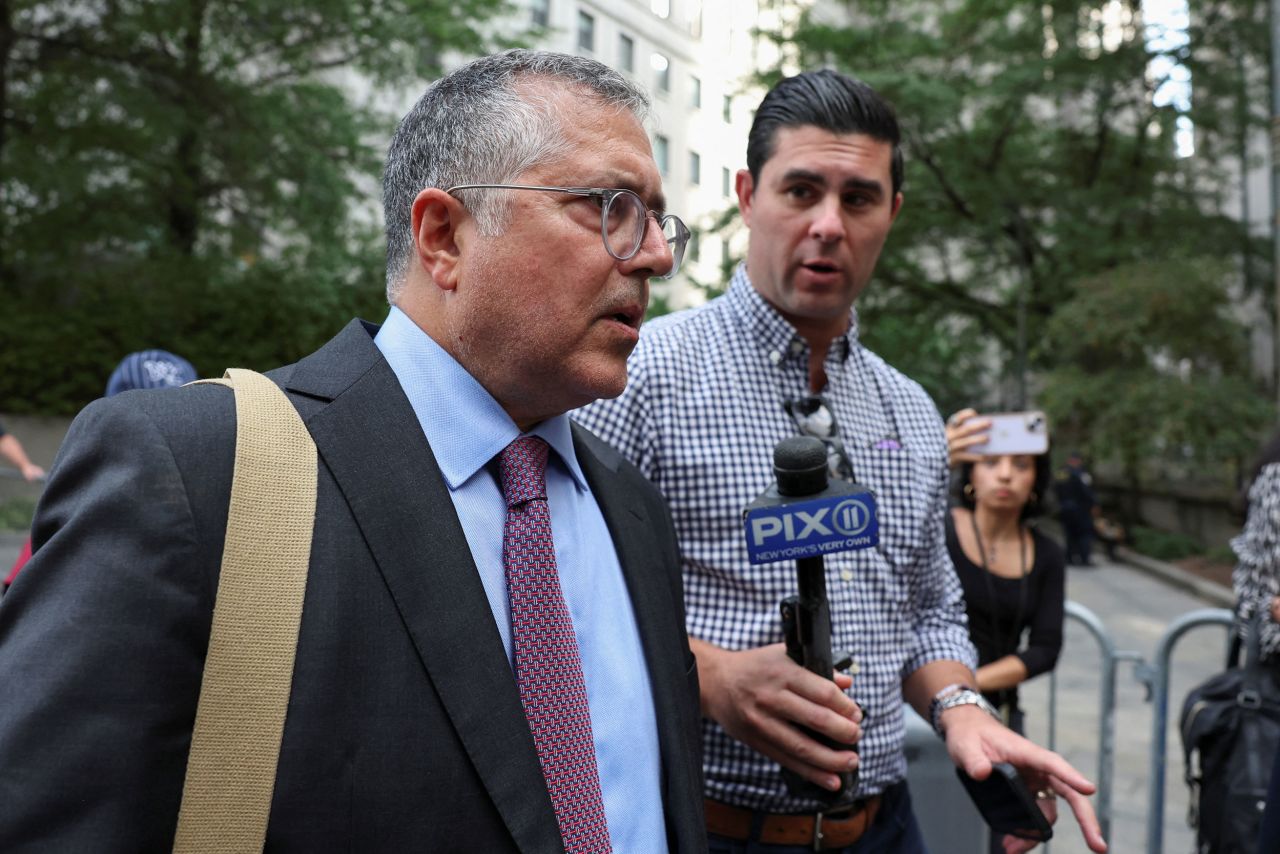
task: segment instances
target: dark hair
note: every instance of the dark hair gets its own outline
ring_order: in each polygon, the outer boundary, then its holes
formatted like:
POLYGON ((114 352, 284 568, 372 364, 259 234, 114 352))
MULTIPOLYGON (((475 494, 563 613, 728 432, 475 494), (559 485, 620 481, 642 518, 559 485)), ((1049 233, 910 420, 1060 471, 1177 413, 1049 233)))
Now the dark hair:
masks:
MULTIPOLYGON (((1019 517, 1022 522, 1039 515, 1044 512, 1047 496, 1052 484, 1052 469, 1049 452, 1034 456, 1035 477, 1032 489, 1032 495, 1024 506, 1019 517)), ((958 500, 966 508, 973 510, 975 506, 974 500, 970 494, 966 494, 966 487, 970 485, 974 463, 967 462, 962 464, 954 484, 958 500)))
POLYGON ((892 145, 891 174, 893 194, 899 192, 903 183, 903 159, 900 143, 901 134, 893 107, 866 83, 830 69, 821 69, 783 79, 767 93, 756 111, 748 138, 747 165, 754 182, 758 182, 763 165, 774 154, 777 130, 811 125, 837 134, 858 133, 892 145))

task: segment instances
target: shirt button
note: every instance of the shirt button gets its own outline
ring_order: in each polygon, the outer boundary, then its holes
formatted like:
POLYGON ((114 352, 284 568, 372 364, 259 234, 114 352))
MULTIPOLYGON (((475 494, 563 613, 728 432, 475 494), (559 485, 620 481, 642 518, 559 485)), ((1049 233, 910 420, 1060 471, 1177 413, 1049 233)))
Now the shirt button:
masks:
POLYGON ((791 354, 799 355, 804 350, 804 345, 802 341, 798 340, 793 340, 790 345, 791 354))
POLYGON ((783 359, 783 354, 779 351, 776 350, 769 353, 769 359, 774 366, 779 365, 783 359))
POLYGON ((853 572, 848 569, 842 569, 840 573, 842 580, 846 581, 853 581, 853 572))

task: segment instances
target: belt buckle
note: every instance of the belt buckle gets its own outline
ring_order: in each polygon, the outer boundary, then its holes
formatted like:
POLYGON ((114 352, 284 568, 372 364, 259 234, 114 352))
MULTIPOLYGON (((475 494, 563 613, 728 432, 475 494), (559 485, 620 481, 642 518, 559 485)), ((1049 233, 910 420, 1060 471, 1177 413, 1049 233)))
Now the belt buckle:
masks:
MULTIPOLYGON (((829 813, 820 811, 815 813, 814 824, 814 831, 812 845, 812 850, 816 852, 823 850, 822 845, 825 838, 822 832, 823 820, 829 813)), ((851 818, 860 812, 860 801, 830 811, 831 815, 841 820, 851 818)))

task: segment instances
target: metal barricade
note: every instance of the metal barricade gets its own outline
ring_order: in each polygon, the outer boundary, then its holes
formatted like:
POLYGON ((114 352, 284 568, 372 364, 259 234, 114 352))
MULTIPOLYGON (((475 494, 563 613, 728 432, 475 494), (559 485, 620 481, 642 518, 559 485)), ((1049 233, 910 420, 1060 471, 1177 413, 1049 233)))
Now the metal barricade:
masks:
POLYGON ((1172 622, 1162 635, 1157 648, 1155 664, 1139 668, 1138 678, 1147 686, 1152 705, 1152 737, 1148 785, 1149 789, 1147 824, 1147 854, 1163 854, 1163 824, 1165 804, 1165 779, 1167 763, 1166 738, 1168 715, 1170 663, 1174 646, 1187 631, 1200 626, 1218 624, 1230 628, 1233 623, 1233 614, 1230 610, 1205 608, 1186 613, 1172 622))
MULTIPOLYGON (((1102 659, 1100 680, 1096 811, 1104 838, 1110 838, 1112 815, 1112 795, 1114 776, 1116 687, 1117 666, 1120 661, 1142 662, 1142 657, 1138 652, 1117 650, 1113 637, 1097 615, 1088 608, 1074 601, 1066 601, 1065 606, 1065 618, 1078 622, 1085 627, 1098 643, 1102 659)), ((1050 671, 1048 714, 1048 748, 1056 751, 1057 672, 1050 671)))

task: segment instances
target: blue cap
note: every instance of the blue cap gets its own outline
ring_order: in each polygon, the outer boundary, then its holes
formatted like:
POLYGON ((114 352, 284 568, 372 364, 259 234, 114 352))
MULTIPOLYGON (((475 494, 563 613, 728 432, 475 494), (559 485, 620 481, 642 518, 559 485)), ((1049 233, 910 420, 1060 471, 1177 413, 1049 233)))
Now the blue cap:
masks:
POLYGON ((106 398, 127 390, 174 387, 181 386, 198 378, 195 368, 186 360, 168 351, 155 349, 131 353, 120 362, 109 378, 105 393, 106 398))

